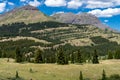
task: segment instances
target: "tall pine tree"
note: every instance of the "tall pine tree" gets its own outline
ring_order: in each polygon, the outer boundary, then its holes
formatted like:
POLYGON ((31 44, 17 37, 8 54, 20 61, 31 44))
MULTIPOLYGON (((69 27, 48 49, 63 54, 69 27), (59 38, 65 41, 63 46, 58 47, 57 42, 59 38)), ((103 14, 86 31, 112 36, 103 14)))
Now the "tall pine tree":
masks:
POLYGON ((17 46, 15 54, 15 58, 16 62, 22 62, 22 53, 20 52, 20 48, 18 47, 17 46))
POLYGON ((39 49, 38 48, 35 52, 35 63, 43 63, 44 62, 42 54, 42 51, 39 49))
POLYGON ((116 59, 120 59, 120 50, 117 50, 114 55, 115 60, 116 59))
POLYGON ((57 63, 60 64, 65 65, 63 64, 68 64, 68 59, 66 55, 65 57, 65 55, 62 48, 59 48, 57 52, 57 63))
POLYGON ((102 79, 103 80, 107 80, 105 70, 103 68, 102 79))
POLYGON ((71 55, 70 53, 70 59, 72 64, 76 63, 75 62, 75 56, 73 52, 71 55))
POLYGON ((108 59, 113 59, 113 55, 111 51, 109 51, 108 54, 108 59))
POLYGON ((0 48, 0 59, 2 56, 2 50, 0 48))
POLYGON ((93 59, 92 60, 93 64, 98 64, 99 62, 97 52, 98 51, 94 50, 93 59))
POLYGON ((80 50, 77 51, 77 57, 76 55, 77 59, 77 63, 83 63, 82 55, 80 50))
POLYGON ((81 70, 80 73, 79 80, 83 80, 83 75, 81 70))

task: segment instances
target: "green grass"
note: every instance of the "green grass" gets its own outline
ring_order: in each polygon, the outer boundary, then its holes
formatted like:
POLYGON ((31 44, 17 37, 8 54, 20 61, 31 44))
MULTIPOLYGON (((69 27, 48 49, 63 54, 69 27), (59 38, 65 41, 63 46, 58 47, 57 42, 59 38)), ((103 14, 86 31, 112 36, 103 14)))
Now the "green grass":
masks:
POLYGON ((20 77, 21 77, 25 80, 30 80, 32 77, 32 80, 79 80, 79 74, 81 70, 83 72, 84 78, 90 78, 92 80, 96 80, 101 78, 102 70, 104 69, 106 72, 107 76, 109 76, 113 74, 120 74, 120 60, 105 60, 100 62, 100 64, 88 64, 78 65, 74 64, 64 65, 48 64, 38 64, 28 63, 24 63, 18 64, 20 63, 15 63, 13 59, 10 59, 10 62, 7 62, 7 59, 0 59, 0 80, 11 80, 7 78, 11 78, 15 77, 16 69, 18 72, 20 77), (30 72, 30 69, 32 69, 32 72, 30 72))

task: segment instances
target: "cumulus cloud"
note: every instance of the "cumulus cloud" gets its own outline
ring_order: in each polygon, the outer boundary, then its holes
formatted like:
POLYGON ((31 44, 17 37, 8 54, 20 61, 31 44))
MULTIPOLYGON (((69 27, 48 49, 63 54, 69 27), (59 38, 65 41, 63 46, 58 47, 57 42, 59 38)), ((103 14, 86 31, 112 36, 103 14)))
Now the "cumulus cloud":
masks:
POLYGON ((33 0, 35 1, 31 1, 30 0, 29 5, 37 7, 41 5, 41 3, 37 0, 33 0))
POLYGON ((56 14, 61 14, 66 12, 62 11, 58 11, 60 12, 55 12, 51 15, 49 16, 52 16, 56 14))
POLYGON ((99 1, 89 0, 91 1, 87 1, 86 3, 86 5, 87 3, 86 8, 93 8, 91 9, 96 8, 106 8, 114 6, 113 2, 101 1, 103 0, 99 1))
POLYGON ((20 2, 25 2, 27 0, 20 0, 20 2))
POLYGON ((109 9, 99 10, 101 9, 97 9, 87 12, 89 13, 97 16, 98 17, 111 17, 116 15, 120 15, 120 8, 107 8, 109 9))
POLYGON ((84 0, 84 4, 86 5, 86 8, 92 8, 90 9, 99 8, 108 8, 113 7, 120 6, 120 0, 84 0))
POLYGON ((5 10, 6 4, 6 2, 2 2, 4 3, 0 3, 0 13, 1 13, 5 10))
POLYGON ((51 7, 55 7, 66 6, 66 0, 45 0, 45 5, 51 7))
POLYGON ((77 9, 82 6, 83 3, 79 0, 72 0, 66 4, 68 4, 67 8, 68 6, 68 8, 77 9))
POLYGON ((8 4, 13 6, 14 4, 15 3, 9 2, 8 3, 8 4))
POLYGON ((105 23, 110 22, 108 20, 104 20, 105 23))

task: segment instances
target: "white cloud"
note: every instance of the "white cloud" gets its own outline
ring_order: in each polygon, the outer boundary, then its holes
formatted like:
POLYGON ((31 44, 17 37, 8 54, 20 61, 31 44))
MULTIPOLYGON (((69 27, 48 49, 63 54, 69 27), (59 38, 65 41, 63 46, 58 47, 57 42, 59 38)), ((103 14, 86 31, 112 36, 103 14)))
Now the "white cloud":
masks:
POLYGON ((63 11, 59 11, 59 12, 54 13, 57 14, 66 13, 63 11))
POLYGON ((62 11, 58 11, 60 12, 55 12, 51 15, 49 16, 52 16, 56 14, 61 14, 66 12, 62 11))
POLYGON ((55 7, 66 6, 66 0, 45 0, 45 5, 51 7, 55 7))
POLYGON ((87 1, 86 4, 86 8, 92 8, 90 9, 99 8, 106 8, 114 6, 114 3, 112 2, 103 1, 101 0, 102 1, 97 0, 99 1, 89 0, 91 1, 87 1))
POLYGON ((30 0, 29 5, 37 7, 41 5, 41 3, 37 0, 33 0, 35 1, 31 1, 30 0))
POLYGON ((104 20, 105 23, 110 22, 108 20, 104 20))
POLYGON ((20 0, 20 2, 26 2, 26 0, 20 0))
POLYGON ((66 7, 70 8, 77 9, 82 6, 83 3, 81 1, 77 0, 72 0, 66 4, 68 4, 68 6, 66 7))
POLYGON ((0 3, 0 13, 1 13, 5 10, 6 4, 6 2, 2 2, 4 3, 0 3))
POLYGON ((14 4, 15 3, 9 2, 8 3, 8 4, 13 6, 14 4))
POLYGON ((97 9, 87 12, 90 13, 98 17, 111 17, 116 15, 120 15, 120 8, 107 8, 109 9, 99 10, 101 9, 97 9))

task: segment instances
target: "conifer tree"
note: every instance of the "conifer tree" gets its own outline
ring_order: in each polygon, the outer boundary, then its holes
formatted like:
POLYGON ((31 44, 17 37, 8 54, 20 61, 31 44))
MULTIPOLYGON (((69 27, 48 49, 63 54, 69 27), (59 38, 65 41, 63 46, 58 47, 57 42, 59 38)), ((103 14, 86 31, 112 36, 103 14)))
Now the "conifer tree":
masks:
POLYGON ((112 52, 109 51, 108 54, 108 59, 113 59, 113 55, 112 52))
POLYGON ((116 59, 120 59, 120 50, 117 50, 114 55, 115 60, 116 59))
POLYGON ((77 52, 77 63, 83 63, 82 55, 79 49, 77 52))
POLYGON ((16 72, 16 76, 15 74, 16 78, 19 78, 19 75, 17 70, 16 72))
POLYGON ((83 75, 81 70, 80 73, 79 80, 83 80, 83 75))
POLYGON ((63 50, 64 49, 60 48, 59 49, 57 52, 57 63, 60 64, 65 65, 63 64, 68 64, 68 60, 64 53, 63 54, 63 50))
POLYGON ((75 62, 75 57, 73 52, 70 56, 71 63, 74 64, 75 62))
POLYGON ((39 49, 38 48, 35 52, 35 63, 43 63, 42 51, 39 49))
POLYGON ((0 48, 0 59, 2 56, 2 50, 0 48))
POLYGON ((22 55, 20 51, 20 48, 18 47, 17 46, 15 54, 15 58, 16 62, 22 62, 22 55))
POLYGON ((102 79, 103 80, 107 80, 105 70, 103 68, 102 79))
POLYGON ((98 64, 99 62, 97 52, 98 51, 94 50, 93 59, 92 60, 93 64, 98 64))

